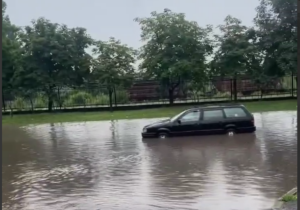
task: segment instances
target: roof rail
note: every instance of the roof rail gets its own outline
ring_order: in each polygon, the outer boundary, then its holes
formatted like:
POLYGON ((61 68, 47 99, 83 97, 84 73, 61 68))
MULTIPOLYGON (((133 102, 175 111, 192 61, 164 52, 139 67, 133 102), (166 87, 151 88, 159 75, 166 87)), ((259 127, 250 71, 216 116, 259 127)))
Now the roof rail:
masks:
POLYGON ((243 104, 239 103, 214 103, 212 104, 205 104, 201 105, 200 103, 199 105, 192 107, 195 108, 210 107, 219 107, 234 106, 244 106, 243 104))

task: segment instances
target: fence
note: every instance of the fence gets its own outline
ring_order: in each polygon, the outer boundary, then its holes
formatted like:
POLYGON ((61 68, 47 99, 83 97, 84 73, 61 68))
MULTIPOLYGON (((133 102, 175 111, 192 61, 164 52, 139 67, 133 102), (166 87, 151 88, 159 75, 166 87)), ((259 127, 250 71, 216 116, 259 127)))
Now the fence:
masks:
MULTIPOLYGON (((251 79, 246 77, 238 79, 235 83, 232 79, 213 78, 200 88, 197 88, 189 82, 182 82, 174 91, 174 104, 202 103, 203 102, 222 102, 233 101, 235 95, 238 100, 248 100, 291 97, 297 97, 297 81, 295 77, 290 76, 285 77, 272 80, 267 84, 261 85, 255 83, 251 79)), ((103 86, 94 86, 92 87, 57 87, 53 89, 52 96, 53 102, 51 106, 54 110, 100 108, 106 108, 110 106, 109 94, 107 88, 103 86)), ((157 81, 137 81, 129 88, 117 88, 112 96, 112 107, 118 107, 123 106, 130 107, 148 105, 160 105, 169 104, 168 88, 164 87, 157 81)), ((13 90, 11 91, 4 91, 7 93, 2 95, 2 112, 19 111, 17 112, 27 111, 49 110, 49 95, 44 91, 37 91, 13 90)))

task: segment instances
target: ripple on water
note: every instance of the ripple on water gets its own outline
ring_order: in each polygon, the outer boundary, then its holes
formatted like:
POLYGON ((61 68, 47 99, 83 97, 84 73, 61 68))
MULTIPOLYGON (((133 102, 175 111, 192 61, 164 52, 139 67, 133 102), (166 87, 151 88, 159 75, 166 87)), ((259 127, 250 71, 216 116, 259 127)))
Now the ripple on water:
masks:
POLYGON ((23 128, 3 126, 2 201, 2 209, 77 209, 103 209, 116 210, 131 209, 135 210, 176 209, 220 210, 237 209, 265 209, 270 207, 275 199, 285 192, 296 185, 297 175, 297 169, 296 112, 255 113, 257 131, 255 135, 249 134, 237 135, 232 138, 224 136, 210 136, 175 138, 164 140, 153 140, 141 141, 140 132, 143 126, 158 120, 124 120, 109 122, 65 123, 23 127, 23 128))

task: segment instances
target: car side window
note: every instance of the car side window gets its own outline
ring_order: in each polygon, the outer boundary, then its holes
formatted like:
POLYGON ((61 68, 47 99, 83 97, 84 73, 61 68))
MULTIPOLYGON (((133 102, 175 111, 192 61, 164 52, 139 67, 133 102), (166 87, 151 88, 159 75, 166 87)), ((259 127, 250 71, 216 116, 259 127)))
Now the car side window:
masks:
POLYGON ((247 117, 247 115, 245 111, 241 108, 240 107, 237 107, 233 108, 224 108, 224 111, 227 118, 236 118, 247 117))
POLYGON ((180 118, 180 121, 183 122, 192 122, 199 121, 200 117, 200 111, 198 110, 194 111, 193 111, 186 114, 180 118))
POLYGON ((223 111, 221 110, 204 110, 203 115, 203 120, 219 120, 224 119, 223 111))

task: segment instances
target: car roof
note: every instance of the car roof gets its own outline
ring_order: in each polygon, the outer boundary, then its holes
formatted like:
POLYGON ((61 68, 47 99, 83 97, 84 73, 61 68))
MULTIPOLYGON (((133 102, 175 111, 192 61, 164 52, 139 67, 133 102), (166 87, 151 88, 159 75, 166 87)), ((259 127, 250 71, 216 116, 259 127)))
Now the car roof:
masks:
POLYGON ((243 104, 235 103, 226 103, 224 104, 208 104, 195 107, 189 109, 187 110, 192 110, 207 109, 221 108, 232 107, 244 107, 244 105, 243 104))

